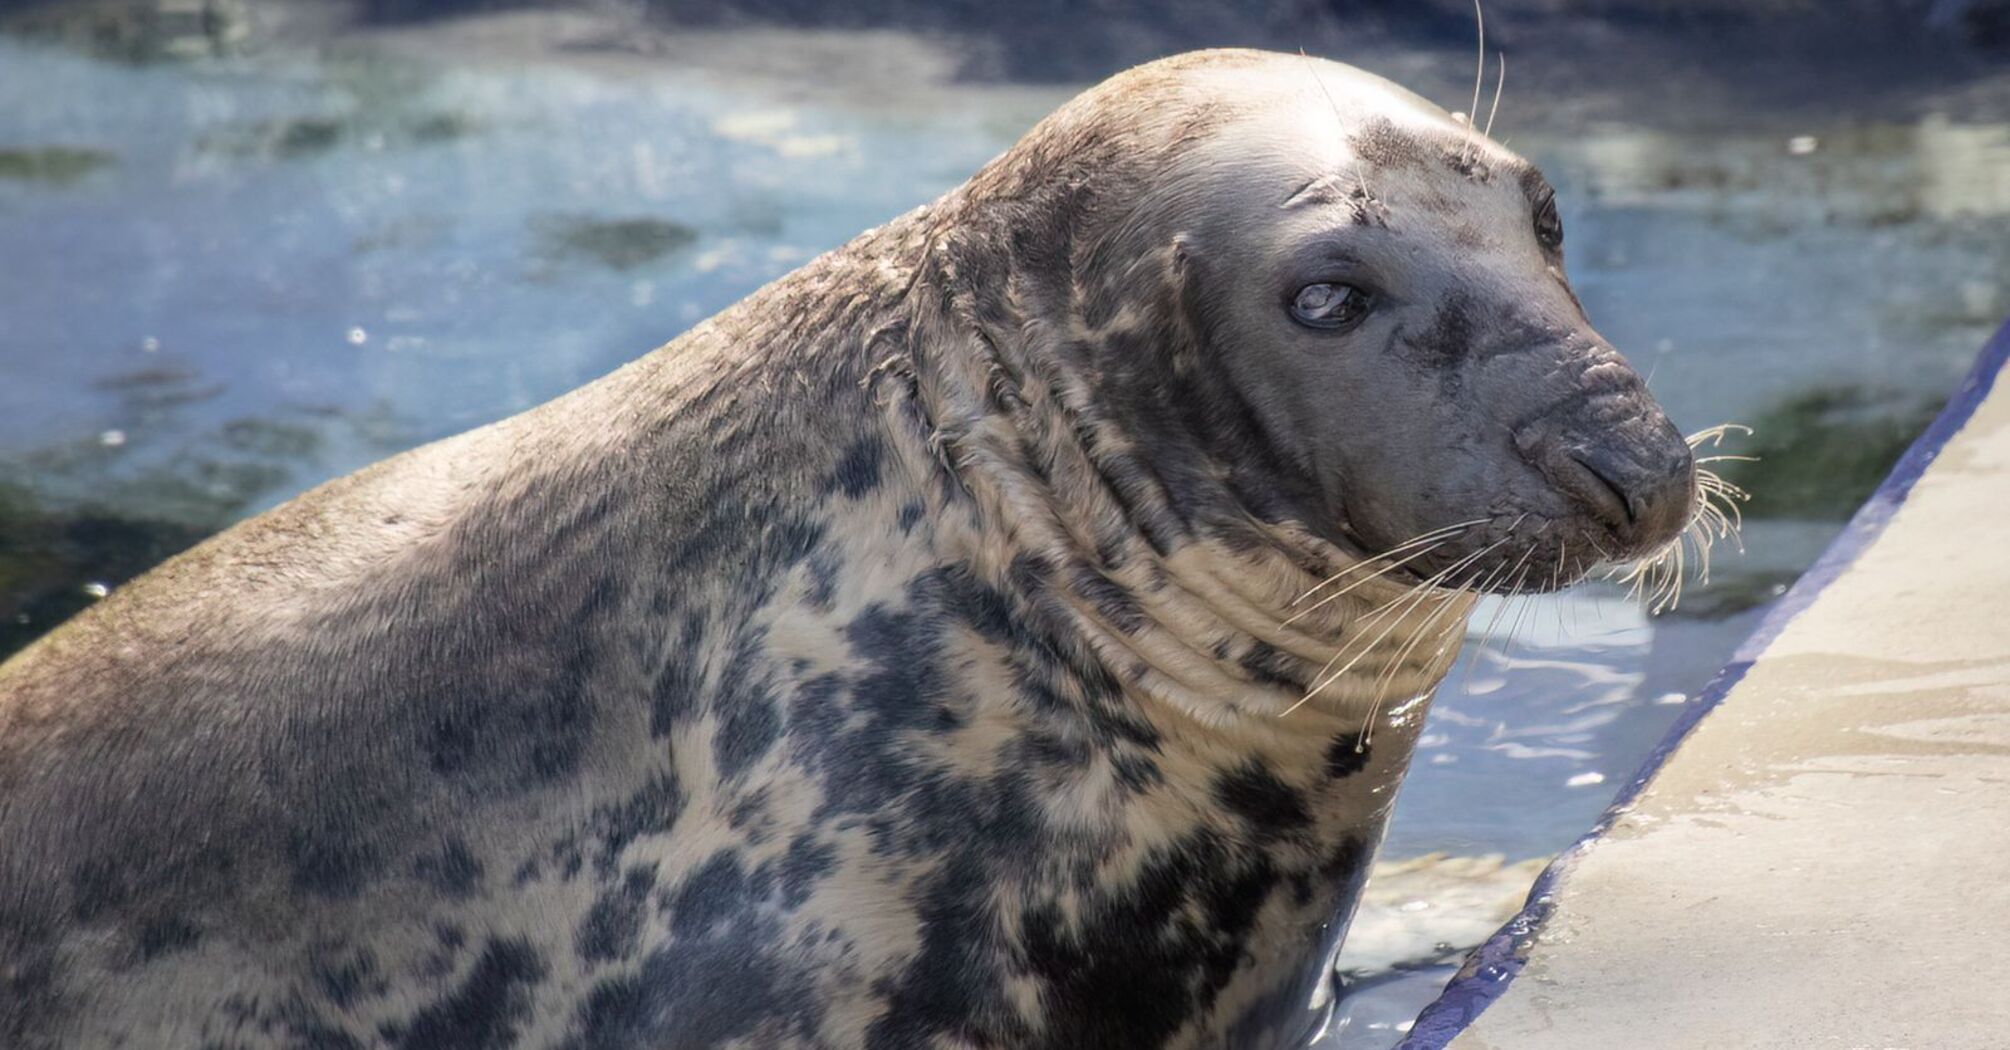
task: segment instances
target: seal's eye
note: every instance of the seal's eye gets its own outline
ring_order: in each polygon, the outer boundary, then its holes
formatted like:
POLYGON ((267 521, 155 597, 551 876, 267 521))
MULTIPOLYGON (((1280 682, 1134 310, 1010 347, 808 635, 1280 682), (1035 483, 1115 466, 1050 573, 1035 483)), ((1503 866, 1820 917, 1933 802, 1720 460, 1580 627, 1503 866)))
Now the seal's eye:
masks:
POLYGON ((1338 329, 1350 327, 1359 322, 1368 310, 1371 301, 1367 293, 1351 285, 1332 283, 1315 283, 1303 287, 1297 292, 1290 305, 1291 316, 1299 323, 1311 327, 1325 329, 1338 329))
POLYGON ((1546 196, 1537 211, 1535 223, 1535 233, 1539 242, 1546 250, 1553 251, 1561 247, 1563 239, 1563 231, 1561 221, 1557 211, 1554 195, 1546 196))

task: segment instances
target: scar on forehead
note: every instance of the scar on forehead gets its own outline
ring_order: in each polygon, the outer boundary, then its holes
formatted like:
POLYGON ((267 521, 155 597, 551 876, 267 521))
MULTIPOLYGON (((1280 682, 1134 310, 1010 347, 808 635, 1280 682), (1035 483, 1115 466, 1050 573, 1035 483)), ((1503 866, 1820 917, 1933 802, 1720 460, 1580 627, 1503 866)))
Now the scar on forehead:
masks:
POLYGON ((1362 186, 1358 177, 1334 173, 1328 173, 1315 176, 1300 186, 1281 202, 1280 208, 1289 209, 1344 203, 1362 193, 1362 186))
POLYGON ((1300 186, 1280 203, 1279 207, 1286 210, 1321 206, 1346 208, 1349 222, 1355 225, 1372 226, 1386 226, 1386 208, 1370 189, 1363 174, 1358 168, 1350 171, 1324 174, 1315 176, 1300 186))

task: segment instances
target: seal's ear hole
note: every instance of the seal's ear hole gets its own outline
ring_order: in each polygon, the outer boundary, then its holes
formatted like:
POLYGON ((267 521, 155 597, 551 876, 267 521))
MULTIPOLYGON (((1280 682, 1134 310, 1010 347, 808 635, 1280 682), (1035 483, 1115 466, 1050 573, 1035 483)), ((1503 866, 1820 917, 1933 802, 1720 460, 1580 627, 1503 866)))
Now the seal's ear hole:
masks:
POLYGON ((1168 253, 1168 278, 1177 308, 1175 314, 1186 336, 1185 343, 1195 347, 1207 345, 1208 326, 1205 319, 1201 291, 1199 286, 1202 275, 1195 247, 1189 234, 1182 233, 1174 237, 1168 253))
POLYGON ((1167 268, 1165 276, 1183 310, 1192 308, 1193 286, 1196 280, 1194 250, 1191 236, 1185 232, 1174 236, 1167 250, 1166 259, 1167 268))

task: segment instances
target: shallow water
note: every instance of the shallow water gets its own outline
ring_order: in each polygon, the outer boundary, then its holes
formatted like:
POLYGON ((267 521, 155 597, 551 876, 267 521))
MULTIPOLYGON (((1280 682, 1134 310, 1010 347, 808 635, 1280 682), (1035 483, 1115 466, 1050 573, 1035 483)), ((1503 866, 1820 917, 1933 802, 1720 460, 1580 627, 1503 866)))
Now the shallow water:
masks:
MULTIPOLYGON (((608 371, 823 250, 951 187, 1067 94, 1065 88, 932 81, 923 91, 888 89, 887 68, 915 68, 929 45, 899 38, 822 39, 847 57, 815 88, 681 52, 677 63, 549 50, 525 61, 512 20, 406 34, 350 34, 311 48, 184 64, 126 65, 0 38, 0 612, 10 650, 145 566, 211 530, 386 454, 519 411, 608 371)), ((1581 834, 1775 595, 1803 568, 1952 384, 2010 301, 2010 126, 1925 97, 1899 118, 1699 112, 1672 93, 1665 113, 1629 102, 1623 123, 1521 97, 1511 144, 1544 165, 1564 199, 1574 281, 1596 323, 1641 367, 1678 423, 1753 422, 1766 455, 1744 559, 1726 553, 1677 614, 1651 619, 1609 587, 1513 603, 1442 689, 1384 853, 1547 857, 1581 834)), ((1383 975, 1346 1001, 1330 1046, 1386 1047, 1453 968, 1439 963, 1383 975)), ((1388 958, 1429 959, 1436 935, 1515 904, 1514 884, 1454 916, 1418 909, 1411 952, 1375 945, 1388 958)), ((1383 56, 1386 67, 1421 68, 1419 56, 1383 56)))

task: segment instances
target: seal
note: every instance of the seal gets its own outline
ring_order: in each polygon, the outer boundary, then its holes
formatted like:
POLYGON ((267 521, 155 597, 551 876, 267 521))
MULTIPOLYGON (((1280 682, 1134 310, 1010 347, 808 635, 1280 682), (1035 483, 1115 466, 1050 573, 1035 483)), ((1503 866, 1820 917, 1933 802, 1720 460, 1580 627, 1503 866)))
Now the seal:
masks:
POLYGON ((1236 1047, 1292 1046, 1319 1024, 1328 966, 1370 863, 1432 689, 1454 655, 1475 593, 1557 586, 1675 538, 1698 502, 1690 450, 1567 288, 1552 192, 1535 168, 1405 90, 1349 67, 1257 51, 1178 56, 1124 73, 1071 101, 960 188, 808 264, 629 366, 539 408, 338 479, 210 540, 119 591, 0 669, 0 1041, 8 1047, 1236 1047))

